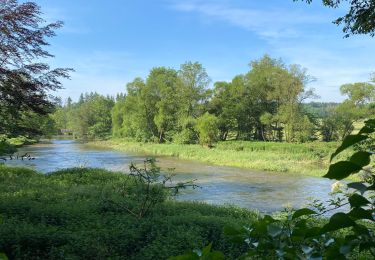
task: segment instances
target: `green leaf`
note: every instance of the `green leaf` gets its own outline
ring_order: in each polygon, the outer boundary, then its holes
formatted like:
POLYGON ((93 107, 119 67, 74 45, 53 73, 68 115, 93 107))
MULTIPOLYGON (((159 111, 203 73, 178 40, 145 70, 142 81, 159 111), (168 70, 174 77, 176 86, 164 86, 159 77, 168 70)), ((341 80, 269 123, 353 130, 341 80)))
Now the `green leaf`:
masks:
POLYGON ((347 214, 340 212, 338 213, 337 213, 332 216, 327 224, 323 226, 322 231, 322 233, 330 232, 331 231, 335 231, 344 228, 349 227, 357 225, 356 224, 347 214))
POLYGON ((368 236, 370 235, 370 233, 367 227, 363 225, 359 224, 357 224, 357 225, 353 227, 353 229, 356 233, 361 235, 368 236))
POLYGON ((356 220, 361 219, 367 219, 373 221, 374 221, 374 219, 372 215, 372 211, 370 210, 366 210, 362 208, 353 208, 348 214, 350 217, 356 219, 356 220))
POLYGON ((343 141, 340 147, 338 147, 336 151, 332 154, 330 160, 332 161, 333 158, 346 149, 351 146, 364 140, 368 138, 368 136, 364 135, 356 134, 358 135, 348 135, 343 141))
POLYGON ((321 233, 321 228, 319 227, 311 227, 313 228, 306 229, 305 236, 306 238, 311 237, 315 237, 320 235, 321 233))
POLYGON ((304 254, 310 255, 314 249, 314 248, 304 245, 301 245, 301 248, 304 254))
POLYGON ((243 243, 245 239, 246 231, 243 227, 240 227, 232 225, 228 225, 224 226, 224 235, 228 237, 232 243, 241 244, 243 243))
POLYGON ((334 164, 331 164, 330 166, 327 174, 323 176, 323 177, 331 179, 341 180, 351 175, 352 174, 359 172, 362 168, 362 167, 358 165, 348 161, 341 161, 334 164))
POLYGON ((364 197, 360 195, 355 193, 356 194, 351 195, 348 200, 351 206, 351 207, 355 208, 364 206, 370 204, 370 202, 364 197))
POLYGON ((375 132, 375 119, 370 119, 366 121, 365 120, 365 125, 359 132, 359 134, 369 134, 375 132))
POLYGON ((276 221, 273 217, 269 215, 265 215, 263 219, 265 222, 271 223, 276 222, 276 221))
POLYGON ((211 250, 212 246, 212 241, 210 244, 203 248, 202 252, 202 256, 205 256, 209 254, 211 250))
POLYGON ((301 208, 303 209, 300 209, 294 212, 293 217, 292 215, 292 219, 295 219, 305 215, 309 215, 316 214, 316 212, 310 209, 306 208, 301 208))
POLYGON ((8 260, 8 258, 4 253, 0 253, 0 260, 8 260))
POLYGON ((367 165, 371 162, 371 153, 363 151, 359 151, 359 152, 354 153, 351 157, 349 161, 362 167, 363 167, 367 165))
POLYGON ((351 182, 353 183, 348 183, 347 186, 348 187, 356 190, 361 192, 362 195, 367 189, 367 186, 362 182, 351 182))
POLYGON ((276 224, 272 223, 267 226, 267 231, 270 236, 274 238, 281 234, 282 230, 281 227, 276 224))

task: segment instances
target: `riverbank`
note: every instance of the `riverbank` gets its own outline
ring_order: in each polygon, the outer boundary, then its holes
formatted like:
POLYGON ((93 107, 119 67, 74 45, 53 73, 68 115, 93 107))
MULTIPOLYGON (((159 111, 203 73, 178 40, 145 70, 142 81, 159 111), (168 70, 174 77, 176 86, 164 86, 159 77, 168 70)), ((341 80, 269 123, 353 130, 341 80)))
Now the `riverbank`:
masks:
MULTIPOLYGON (((329 158, 338 146, 338 143, 334 142, 329 143, 317 142, 299 144, 266 142, 232 141, 220 142, 211 149, 197 145, 160 144, 150 143, 142 143, 127 141, 120 139, 110 139, 112 140, 90 142, 89 145, 97 147, 110 148, 121 151, 131 152, 159 156, 168 156, 197 161, 220 166, 229 166, 264 171, 268 171, 318 177, 322 176, 326 173, 329 166, 329 158)), ((345 153, 340 157, 345 158, 345 153)))
POLYGON ((136 212, 139 205, 134 196, 137 190, 124 174, 98 169, 85 169, 79 168, 63 170, 45 175, 29 169, 0 166, 0 212, 1 216, 0 231, 0 251, 6 254, 9 259, 142 259, 166 259, 170 256, 182 254, 190 249, 201 248, 212 241, 214 249, 223 251, 228 259, 235 259, 245 251, 246 247, 233 244, 223 235, 223 227, 228 224, 241 226, 250 224, 259 216, 256 212, 239 208, 214 206, 202 203, 177 202, 173 200, 166 200, 153 204, 149 212, 140 218, 131 214, 128 209, 136 212))
POLYGON ((18 136, 20 137, 10 138, 0 138, 0 156, 12 154, 16 152, 17 150, 17 148, 21 147, 24 145, 34 144, 38 142, 38 140, 32 139, 27 138, 23 136, 18 136))

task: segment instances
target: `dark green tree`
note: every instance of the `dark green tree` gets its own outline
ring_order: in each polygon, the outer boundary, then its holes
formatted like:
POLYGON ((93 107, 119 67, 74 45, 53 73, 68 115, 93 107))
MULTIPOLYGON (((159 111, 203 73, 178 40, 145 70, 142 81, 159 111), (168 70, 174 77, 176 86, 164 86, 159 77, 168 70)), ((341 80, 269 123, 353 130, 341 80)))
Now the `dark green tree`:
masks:
POLYGON ((46 24, 42 17, 41 9, 35 2, 24 2, 20 3, 15 0, 0 1, 0 4, 0 77, 0 133, 10 135, 28 134, 31 135, 40 134, 41 132, 37 125, 26 127, 21 124, 21 118, 23 114, 30 112, 41 115, 45 115, 51 112, 54 106, 54 100, 49 97, 50 92, 63 87, 59 78, 67 78, 70 70, 61 68, 51 69, 49 65, 41 62, 43 59, 54 57, 45 49, 48 45, 48 38, 55 36, 55 30, 62 26, 62 22, 46 24))

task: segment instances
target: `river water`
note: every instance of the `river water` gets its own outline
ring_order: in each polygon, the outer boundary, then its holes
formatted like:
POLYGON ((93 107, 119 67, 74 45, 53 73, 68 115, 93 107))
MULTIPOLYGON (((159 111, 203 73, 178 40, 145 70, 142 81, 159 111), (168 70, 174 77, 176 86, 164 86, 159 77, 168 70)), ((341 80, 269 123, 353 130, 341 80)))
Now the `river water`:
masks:
MULTIPOLYGON (((322 178, 292 175, 284 173, 277 173, 256 171, 231 167, 214 166, 196 162, 166 157, 157 157, 158 164, 162 169, 173 168, 176 174, 175 179, 179 181, 197 179, 196 183, 202 188, 184 191, 176 199, 181 200, 190 200, 222 205, 226 204, 259 210, 261 212, 270 212, 283 209, 286 205, 296 207, 305 206, 312 198, 324 201, 329 199, 328 193, 330 192, 332 181, 322 178)), ((30 167, 45 173, 69 167, 98 167, 110 170, 127 172, 130 162, 141 163, 148 155, 138 155, 106 149, 94 148, 72 140, 52 140, 52 141, 24 147, 19 150, 19 154, 30 153, 36 160, 8 160, 7 165, 20 165, 30 167)))

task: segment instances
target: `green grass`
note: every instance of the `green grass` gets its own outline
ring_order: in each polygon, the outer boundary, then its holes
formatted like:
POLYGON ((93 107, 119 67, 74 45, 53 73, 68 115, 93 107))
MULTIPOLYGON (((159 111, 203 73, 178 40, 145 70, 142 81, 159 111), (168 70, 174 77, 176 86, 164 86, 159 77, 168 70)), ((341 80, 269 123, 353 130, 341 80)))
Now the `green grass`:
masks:
POLYGON ((235 223, 241 225, 250 223, 256 218, 257 214, 248 210, 231 207, 220 207, 199 203, 176 202, 171 200, 159 204, 144 218, 138 219, 129 214, 121 205, 132 204, 123 196, 125 175, 120 173, 115 173, 99 169, 72 169, 64 170, 47 175, 41 174, 29 169, 0 166, 0 213, 2 220, 0 227, 0 252, 5 252, 10 259, 146 259, 165 259, 170 256, 181 254, 188 250, 202 247, 212 241, 215 249, 224 251, 228 259, 233 259, 241 254, 245 248, 231 244, 223 235, 223 225, 235 223))
MULTIPOLYGON (((252 169, 256 170, 281 172, 313 176, 322 176, 326 173, 329 166, 329 157, 340 144, 333 142, 329 143, 317 142, 299 144, 268 142, 232 141, 220 142, 212 149, 196 145, 161 144, 149 143, 141 143, 126 141, 119 139, 114 139, 107 141, 92 142, 91 146, 106 147, 124 151, 160 156, 170 156, 185 159, 189 159, 220 166, 231 166, 252 169)), ((346 158, 349 153, 347 152, 342 154, 340 158, 346 158)))

